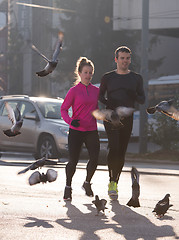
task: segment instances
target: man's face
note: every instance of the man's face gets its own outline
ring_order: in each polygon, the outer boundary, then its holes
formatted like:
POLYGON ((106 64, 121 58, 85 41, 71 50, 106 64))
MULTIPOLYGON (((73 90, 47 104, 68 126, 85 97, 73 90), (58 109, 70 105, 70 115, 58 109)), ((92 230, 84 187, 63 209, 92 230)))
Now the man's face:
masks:
POLYGON ((118 52, 118 58, 115 58, 115 62, 117 63, 119 69, 123 70, 124 71, 128 69, 131 62, 131 57, 130 53, 122 52, 118 52))

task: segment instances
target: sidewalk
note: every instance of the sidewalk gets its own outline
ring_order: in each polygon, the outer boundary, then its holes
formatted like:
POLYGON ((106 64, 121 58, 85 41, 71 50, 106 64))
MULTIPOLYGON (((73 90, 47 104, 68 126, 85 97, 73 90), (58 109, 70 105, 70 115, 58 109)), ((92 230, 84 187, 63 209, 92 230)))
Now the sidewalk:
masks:
MULTIPOLYGON (((124 172, 130 172, 132 166, 134 166, 139 169, 139 170, 143 175, 144 173, 151 174, 162 174, 169 175, 173 174, 175 175, 179 175, 179 163, 175 161, 162 160, 152 159, 142 159, 126 157, 126 160, 123 169, 124 172)), ((18 154, 4 154, 0 159, 1 165, 6 164, 12 166, 17 164, 19 166, 24 166, 30 164, 30 163, 35 161, 35 159, 30 154, 22 155, 18 156, 18 154)), ((103 165, 99 164, 97 168, 99 170, 108 171, 106 156, 104 156, 104 158, 103 165)), ((86 168, 86 164, 88 160, 84 159, 86 160, 80 160, 77 166, 77 168, 82 168, 80 169, 86 168)), ((60 159, 59 166, 64 167, 65 167, 68 160, 69 159, 62 158, 64 159, 60 159)), ((54 168, 57 166, 53 166, 54 168)))
MULTIPOLYGON (((162 175, 172 175, 179 176, 179 164, 175 164, 170 162, 165 162, 167 163, 162 162, 162 164, 159 162, 155 162, 155 163, 138 161, 131 161, 131 160, 125 162, 122 172, 128 172, 128 174, 131 170, 132 166, 135 166, 141 174, 145 174, 162 175)), ((83 161, 81 160, 78 165, 77 168, 80 169, 85 169, 86 167, 86 161, 83 161)), ((108 173, 108 169, 107 165, 98 165, 97 169, 101 171, 107 171, 108 173)))

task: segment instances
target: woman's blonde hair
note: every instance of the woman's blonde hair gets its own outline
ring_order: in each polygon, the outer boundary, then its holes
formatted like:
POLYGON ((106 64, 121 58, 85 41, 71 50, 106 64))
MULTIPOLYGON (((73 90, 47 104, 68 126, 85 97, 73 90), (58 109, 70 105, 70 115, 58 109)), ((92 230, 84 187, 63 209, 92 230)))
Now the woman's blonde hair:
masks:
POLYGON ((76 65, 76 67, 74 72, 76 76, 75 79, 76 77, 75 83, 74 81, 74 85, 77 85, 80 81, 79 72, 81 73, 84 66, 88 66, 92 67, 92 71, 94 74, 94 65, 92 61, 85 57, 81 57, 77 60, 76 65))

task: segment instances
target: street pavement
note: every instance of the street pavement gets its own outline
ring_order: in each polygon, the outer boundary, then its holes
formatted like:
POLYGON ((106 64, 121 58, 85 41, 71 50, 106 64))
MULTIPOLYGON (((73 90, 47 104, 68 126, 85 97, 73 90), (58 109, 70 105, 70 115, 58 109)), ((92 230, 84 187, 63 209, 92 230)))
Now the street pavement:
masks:
POLYGON ((99 166, 92 180, 92 188, 94 193, 107 200, 107 208, 104 215, 96 216, 96 211, 95 207, 92 203, 93 198, 86 196, 81 188, 86 174, 86 161, 80 161, 73 179, 72 187, 73 189, 73 197, 72 202, 63 202, 63 193, 65 185, 65 168, 66 162, 60 162, 56 165, 42 168, 40 172, 46 172, 48 168, 52 168, 58 172, 58 177, 55 182, 30 186, 28 184, 28 178, 33 172, 33 170, 21 175, 16 174, 29 164, 35 160, 27 156, 16 157, 2 156, 0 162, 0 240, 25 240, 42 240, 98 240, 121 239, 132 240, 143 239, 148 240, 179 239, 179 193, 178 189, 179 175, 179 164, 169 162, 161 163, 157 162, 153 163, 149 162, 127 161, 124 167, 118 184, 119 194, 118 201, 110 201, 107 194, 108 176, 107 166, 99 166), (131 197, 132 192, 130 171, 132 166, 136 166, 140 174, 140 203, 141 207, 137 208, 129 207, 126 204, 131 197), (170 201, 173 205, 168 211, 163 218, 159 219, 152 213, 155 205, 168 192, 171 196, 170 201))

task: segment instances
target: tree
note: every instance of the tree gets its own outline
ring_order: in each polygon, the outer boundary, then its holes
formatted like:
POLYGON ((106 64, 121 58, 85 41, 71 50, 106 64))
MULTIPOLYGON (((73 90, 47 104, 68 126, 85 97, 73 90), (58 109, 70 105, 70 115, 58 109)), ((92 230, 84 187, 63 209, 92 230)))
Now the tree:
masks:
MULTIPOLYGON (((139 32, 123 31, 113 31, 112 24, 112 12, 113 2, 106 0, 90 0, 92 1, 84 0, 74 0, 68 1, 62 0, 59 2, 57 2, 57 6, 64 9, 71 9, 77 11, 74 13, 63 13, 59 15, 61 24, 64 31, 65 37, 64 47, 63 51, 61 55, 61 65, 63 65, 63 69, 59 74, 65 77, 68 75, 72 76, 75 66, 76 60, 81 56, 86 56, 94 62, 95 66, 95 74, 93 78, 93 83, 99 83, 103 73, 111 70, 116 67, 114 60, 114 52, 117 47, 121 45, 127 45, 130 47, 135 49, 136 44, 140 38, 139 32), (110 21, 105 23, 105 17, 109 16, 110 21)), ((62 76, 61 79, 65 79, 62 76)), ((74 80, 71 78, 71 82, 74 80)))
MULTIPOLYGON (((139 72, 140 70, 140 55, 141 31, 137 30, 129 30, 113 31, 113 1, 105 0, 65 0, 59 0, 61 1, 56 1, 59 8, 68 9, 76 11, 75 13, 68 12, 60 13, 59 16, 61 25, 65 35, 64 42, 64 46, 60 60, 62 68, 59 71, 59 77, 55 78, 60 82, 69 81, 72 83, 74 80, 73 74, 75 67, 76 60, 81 56, 85 56, 93 61, 95 65, 95 73, 93 79, 93 83, 99 83, 102 76, 105 72, 115 69, 116 65, 114 61, 114 52, 116 48, 122 45, 125 45, 132 49, 132 59, 131 70, 139 72)), ((151 46, 157 42, 157 37, 152 37, 151 42, 151 46)), ((155 66, 160 65, 162 60, 155 62, 155 66)), ((67 83, 67 88, 70 88, 67 83)), ((151 65, 154 70, 153 65, 151 65)))

